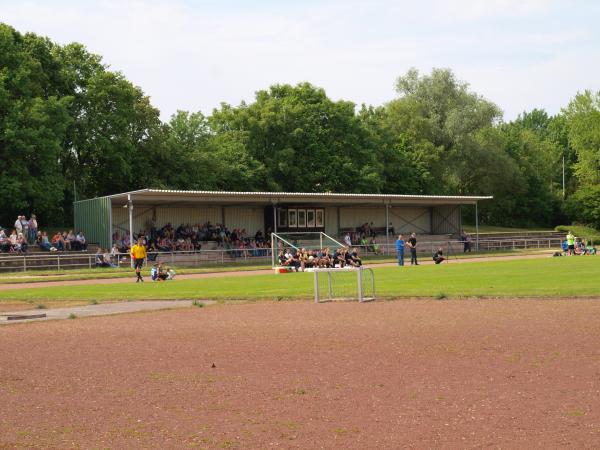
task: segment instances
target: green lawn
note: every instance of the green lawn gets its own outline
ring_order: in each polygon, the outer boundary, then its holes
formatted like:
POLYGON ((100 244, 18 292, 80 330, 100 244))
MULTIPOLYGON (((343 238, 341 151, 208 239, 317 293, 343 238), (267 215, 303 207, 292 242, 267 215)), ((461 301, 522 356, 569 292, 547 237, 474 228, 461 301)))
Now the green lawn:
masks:
MULTIPOLYGON (((600 295, 600 257, 562 257, 531 260, 481 262, 419 266, 390 267, 375 268, 377 297, 383 298, 430 297, 556 297, 595 296, 600 295)), ((41 303, 105 301, 149 299, 193 299, 242 300, 302 298, 312 298, 313 275, 309 273, 294 274, 246 276, 173 281, 160 283, 147 282, 143 284, 126 284, 53 287, 0 291, 0 302, 18 302, 41 303)))
MULTIPOLYGON (((33 270, 13 272, 0 272, 0 284, 24 284, 32 282, 48 282, 60 280, 64 281, 83 280, 95 280, 115 278, 126 278, 131 277, 131 268, 127 266, 122 266, 118 268, 93 268, 50 270, 33 270)), ((258 264, 254 261, 221 264, 204 264, 199 267, 174 267, 178 274, 208 273, 270 269, 272 264, 258 264)), ((541 253, 548 253, 548 249, 518 249, 514 250, 475 251, 464 254, 459 251, 452 255, 452 258, 480 258, 541 253)), ((376 255, 363 255, 363 261, 367 264, 376 264, 391 263, 396 261, 396 256, 376 255)), ((143 272, 148 277, 150 268, 146 267, 143 272)))

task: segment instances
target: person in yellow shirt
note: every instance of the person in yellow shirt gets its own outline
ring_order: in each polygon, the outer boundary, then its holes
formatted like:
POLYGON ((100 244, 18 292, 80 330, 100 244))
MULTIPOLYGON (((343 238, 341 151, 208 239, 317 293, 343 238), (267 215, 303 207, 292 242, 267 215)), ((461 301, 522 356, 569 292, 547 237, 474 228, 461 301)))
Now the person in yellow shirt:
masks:
POLYGON ((132 246, 131 251, 131 257, 134 263, 134 268, 137 276, 136 283, 141 281, 144 282, 144 280, 141 275, 141 270, 143 266, 145 258, 147 257, 146 247, 144 246, 142 238, 138 238, 138 240, 136 244, 132 246))

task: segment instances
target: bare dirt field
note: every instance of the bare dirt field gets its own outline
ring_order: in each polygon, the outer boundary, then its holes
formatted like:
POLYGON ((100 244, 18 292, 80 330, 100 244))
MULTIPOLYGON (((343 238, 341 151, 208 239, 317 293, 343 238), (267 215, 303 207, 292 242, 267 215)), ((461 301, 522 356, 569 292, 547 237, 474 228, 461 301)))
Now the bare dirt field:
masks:
POLYGON ((502 300, 405 300, 389 302, 316 304, 301 302, 240 304, 16 325, 0 328, 0 448, 338 448, 342 449, 419 448, 598 448, 600 441, 600 302, 596 300, 502 300))

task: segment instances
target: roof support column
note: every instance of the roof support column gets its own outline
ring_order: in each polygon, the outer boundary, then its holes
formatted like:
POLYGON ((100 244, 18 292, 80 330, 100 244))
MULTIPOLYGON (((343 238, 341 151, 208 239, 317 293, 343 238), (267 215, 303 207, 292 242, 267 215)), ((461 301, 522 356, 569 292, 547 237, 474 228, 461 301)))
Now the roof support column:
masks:
MULTIPOLYGON (((132 247, 134 243, 133 240, 133 204, 130 193, 129 195, 128 193, 128 202, 127 207, 128 205, 129 221, 129 231, 130 243, 130 247, 132 247)), ((131 265, 132 269, 134 266, 134 262, 132 257, 131 259, 131 265)))
POLYGON ((475 205, 475 214, 476 234, 476 250, 479 251, 479 232, 478 213, 478 204, 476 200, 475 205))
POLYGON ((109 213, 108 234, 108 241, 106 241, 110 244, 109 248, 109 252, 111 248, 112 250, 113 244, 112 238, 113 228, 113 223, 112 204, 112 200, 109 199, 109 213))
POLYGON ((273 224, 273 230, 276 234, 278 232, 277 225, 277 210, 276 205, 277 204, 273 203, 273 224))
POLYGON ((385 206, 386 227, 386 254, 389 254, 389 203, 386 203, 385 206))

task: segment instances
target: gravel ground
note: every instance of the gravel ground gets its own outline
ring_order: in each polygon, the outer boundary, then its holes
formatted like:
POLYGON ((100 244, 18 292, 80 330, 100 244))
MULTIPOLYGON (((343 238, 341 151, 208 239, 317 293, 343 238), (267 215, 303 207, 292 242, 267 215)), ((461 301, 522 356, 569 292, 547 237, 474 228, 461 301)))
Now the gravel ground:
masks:
POLYGON ((407 300, 387 302, 314 304, 307 302, 250 303, 24 324, 0 328, 0 448, 326 448, 354 449, 441 448, 596 448, 600 447, 600 324, 598 299, 506 300, 407 300))

